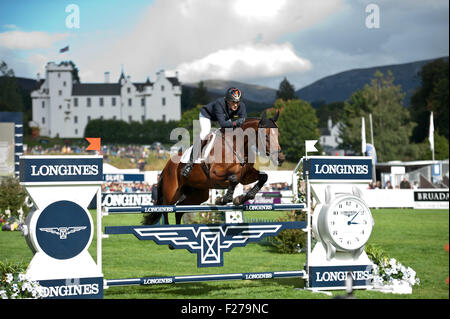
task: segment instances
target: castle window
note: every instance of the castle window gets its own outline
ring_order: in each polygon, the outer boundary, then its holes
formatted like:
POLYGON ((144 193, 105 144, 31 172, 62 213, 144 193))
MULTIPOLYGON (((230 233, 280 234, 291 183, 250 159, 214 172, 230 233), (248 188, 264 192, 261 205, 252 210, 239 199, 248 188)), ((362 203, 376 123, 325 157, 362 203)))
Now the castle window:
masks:
POLYGON ((116 106, 116 98, 114 97, 112 97, 112 106, 116 106))
POLYGON ((78 107, 78 98, 74 98, 74 106, 77 107, 78 107))
POLYGON ((59 79, 60 77, 60 73, 58 71, 57 76, 59 79))
POLYGON ((166 104, 166 100, 163 96, 162 101, 162 105, 165 106, 166 104))
POLYGON ((128 105, 131 106, 132 106, 132 100, 130 97, 128 100, 128 105))
POLYGON ((132 117, 131 114, 128 118, 130 123, 132 122, 132 117))
POLYGON ((103 106, 104 104, 104 100, 102 96, 101 98, 100 96, 99 101, 100 106, 103 106))
POLYGON ((161 91, 164 91, 164 85, 161 85, 161 91))
POLYGON ((132 90, 128 87, 127 89, 127 93, 130 93, 131 91, 132 90))
POLYGON ((87 107, 91 107, 91 98, 87 98, 87 107))
POLYGON ((42 108, 45 108, 45 101, 42 101, 42 108))
POLYGON ((75 129, 75 134, 78 135, 78 129, 75 129))
POLYGON ((145 98, 141 98, 141 106, 145 106, 145 98))
POLYGON ((64 88, 66 85, 66 81, 64 81, 63 84, 64 88))
POLYGON ((91 119, 91 117, 89 116, 87 116, 87 121, 88 123, 91 119))
POLYGON ((45 124, 45 117, 42 117, 42 124, 45 124))
POLYGON ((142 124, 145 120, 145 116, 143 115, 142 114, 141 118, 142 124))
POLYGON ((165 123, 166 119, 166 115, 162 115, 162 119, 165 123))
POLYGON ((74 123, 77 124, 78 122, 78 117, 76 116, 74 116, 74 123))
POLYGON ((62 90, 59 90, 58 93, 59 96, 63 95, 62 94, 62 90))

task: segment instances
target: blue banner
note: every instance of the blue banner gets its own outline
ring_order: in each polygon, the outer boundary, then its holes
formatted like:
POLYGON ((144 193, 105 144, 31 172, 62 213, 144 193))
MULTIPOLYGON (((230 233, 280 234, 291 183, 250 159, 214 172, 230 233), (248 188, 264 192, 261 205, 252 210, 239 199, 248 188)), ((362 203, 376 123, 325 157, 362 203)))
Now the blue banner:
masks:
POLYGON ((106 182, 143 182, 145 181, 145 177, 143 173, 129 174, 117 173, 113 173, 115 174, 104 174, 103 177, 103 181, 106 182))
POLYGON ((308 172, 309 174, 308 178, 312 181, 337 181, 341 180, 350 181, 372 181, 372 158, 366 158, 343 157, 329 158, 322 157, 318 158, 311 157, 305 162, 304 173, 308 172))
POLYGON ((103 277, 90 277, 88 278, 57 279, 47 280, 40 280, 38 281, 43 291, 43 298, 46 299, 103 299, 103 277))
POLYGON ((62 156, 57 158, 43 157, 30 157, 20 157, 20 182, 89 182, 102 181, 103 173, 102 157, 81 157, 76 158, 67 156, 67 157, 62 156))
POLYGON ((362 287, 372 285, 373 280, 372 269, 372 265, 350 265, 348 266, 313 266, 309 267, 309 284, 310 288, 344 288, 346 285, 347 276, 351 276, 353 287, 362 287))

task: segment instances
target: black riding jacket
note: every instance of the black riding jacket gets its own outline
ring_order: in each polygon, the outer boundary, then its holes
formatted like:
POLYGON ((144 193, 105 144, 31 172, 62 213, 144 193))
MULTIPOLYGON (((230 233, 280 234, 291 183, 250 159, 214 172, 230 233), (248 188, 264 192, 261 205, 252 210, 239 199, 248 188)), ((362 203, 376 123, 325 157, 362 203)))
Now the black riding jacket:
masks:
POLYGON ((241 101, 239 108, 235 111, 233 111, 228 107, 224 98, 219 98, 214 101, 202 107, 200 112, 204 116, 212 121, 218 122, 221 128, 233 128, 233 122, 241 119, 241 122, 244 122, 247 116, 246 108, 244 102, 241 101))

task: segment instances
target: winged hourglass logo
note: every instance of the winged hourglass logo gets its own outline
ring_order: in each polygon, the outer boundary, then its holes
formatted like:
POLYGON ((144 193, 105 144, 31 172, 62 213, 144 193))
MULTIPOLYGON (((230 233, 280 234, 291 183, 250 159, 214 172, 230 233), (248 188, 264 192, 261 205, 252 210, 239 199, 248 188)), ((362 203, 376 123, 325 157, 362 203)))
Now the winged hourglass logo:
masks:
POLYGON ((40 231, 42 231, 58 235, 60 240, 61 239, 67 239, 67 235, 83 230, 87 228, 87 226, 76 226, 66 227, 62 226, 64 227, 55 227, 43 228, 39 228, 40 231))
POLYGON ((277 223, 245 224, 200 225, 178 226, 113 226, 105 227, 105 234, 134 234, 139 240, 152 240, 161 245, 169 245, 176 249, 186 249, 192 253, 197 253, 197 259, 198 267, 208 267, 223 266, 223 253, 228 252, 234 247, 241 247, 246 245, 250 242, 256 242, 267 236, 276 236, 282 229, 293 228, 305 228, 306 222, 289 222, 296 225, 290 225, 289 223, 279 222, 277 223))

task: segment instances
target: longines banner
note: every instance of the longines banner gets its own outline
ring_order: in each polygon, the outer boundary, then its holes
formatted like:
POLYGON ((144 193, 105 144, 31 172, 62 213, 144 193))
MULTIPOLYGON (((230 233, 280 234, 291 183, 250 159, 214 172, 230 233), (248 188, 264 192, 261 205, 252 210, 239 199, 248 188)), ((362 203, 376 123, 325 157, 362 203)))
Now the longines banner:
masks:
POLYGON ((124 207, 141 206, 145 206, 152 205, 152 193, 102 193, 102 207, 124 207))
POLYGON ((20 159, 20 182, 28 182, 92 182, 101 181, 103 175, 102 170, 103 166, 102 162, 102 158, 94 158, 84 157, 76 158, 67 156, 66 158, 62 157, 55 158, 47 157, 41 157, 27 156, 20 159))
POLYGON ((309 157, 307 161, 304 164, 304 170, 303 168, 304 175, 308 170, 309 174, 309 180, 312 182, 337 182, 341 181, 350 182, 348 181, 368 182, 372 181, 372 159, 365 157, 325 157, 309 157))
POLYGON ((100 267, 95 263, 88 249, 93 240, 94 228, 92 217, 87 208, 91 199, 98 193, 100 197, 102 181, 102 156, 20 156, 20 181, 35 204, 35 209, 28 214, 26 220, 26 240, 34 255, 27 269, 27 274, 31 279, 39 282, 45 298, 103 298, 103 275, 100 267))

